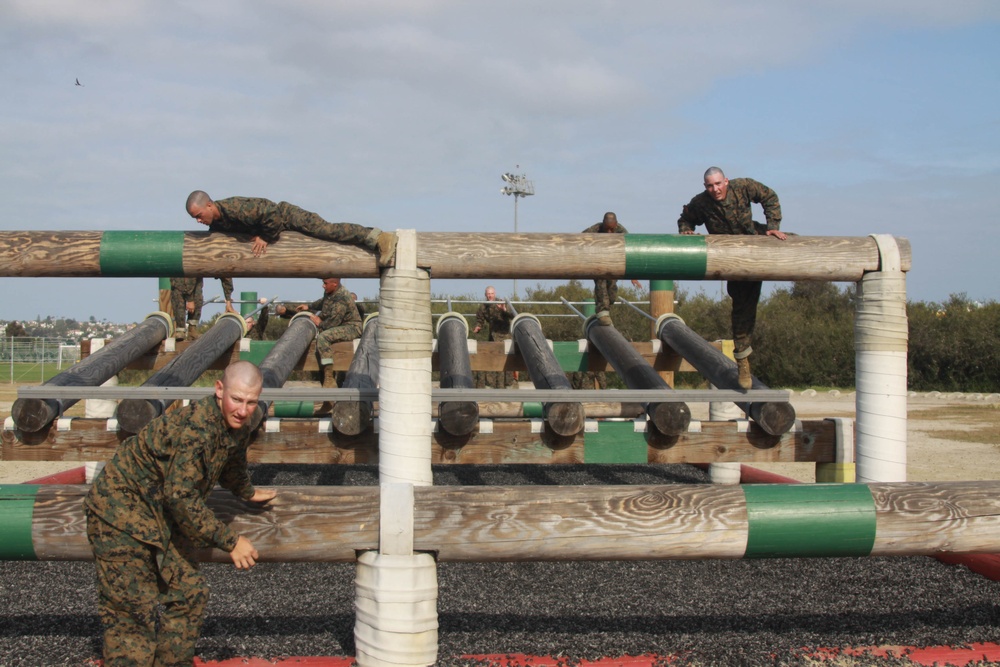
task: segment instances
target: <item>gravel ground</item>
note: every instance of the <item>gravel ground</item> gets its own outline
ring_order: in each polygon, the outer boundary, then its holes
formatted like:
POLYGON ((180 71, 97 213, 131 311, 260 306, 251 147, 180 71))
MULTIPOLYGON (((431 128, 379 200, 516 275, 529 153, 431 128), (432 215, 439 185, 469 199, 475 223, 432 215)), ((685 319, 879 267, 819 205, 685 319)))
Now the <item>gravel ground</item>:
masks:
MULTIPOLYGON (((678 665, 815 665, 807 650, 828 647, 961 645, 972 642, 1000 642, 1000 584, 928 557, 707 561, 439 564, 439 665, 470 665, 462 654, 521 653, 562 656, 567 660, 643 654, 679 655, 678 665)), ((265 657, 353 655, 354 564, 263 564, 246 573, 218 563, 202 566, 212 585, 212 596, 198 654, 205 661, 245 656, 265 657)), ((100 655, 100 646, 91 563, 0 562, 0 663, 3 667, 81 665, 100 655)), ((705 474, 691 466, 548 466, 436 467, 434 484, 651 484, 706 482, 705 474)), ((257 466, 253 472, 257 485, 376 484, 376 469, 371 466, 257 466)), ((863 665, 913 664, 897 658, 862 657, 838 664, 863 665)))

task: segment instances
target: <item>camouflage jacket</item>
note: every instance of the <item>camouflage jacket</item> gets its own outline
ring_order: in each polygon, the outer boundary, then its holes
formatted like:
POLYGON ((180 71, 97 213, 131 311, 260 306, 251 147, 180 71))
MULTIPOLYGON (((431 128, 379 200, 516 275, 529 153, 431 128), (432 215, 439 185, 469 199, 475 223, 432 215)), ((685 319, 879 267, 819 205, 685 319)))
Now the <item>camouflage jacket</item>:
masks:
POLYGON ((215 516, 206 503, 206 498, 217 483, 241 499, 250 499, 255 492, 248 474, 246 454, 251 434, 249 426, 234 432, 227 428, 216 398, 213 394, 169 413, 151 422, 138 433, 124 441, 95 480, 84 502, 87 510, 136 539, 164 550, 176 532, 187 538, 196 546, 212 546, 229 552, 236 546, 238 535, 215 516))
POLYGON ((698 225, 705 225, 709 234, 755 235, 780 228, 781 212, 778 196, 772 189, 752 179, 746 178, 730 178, 726 199, 718 203, 706 191, 696 195, 683 209, 678 222, 678 232, 694 231, 698 225), (766 221, 766 231, 753 222, 751 207, 751 203, 758 203, 763 207, 766 221))
MULTIPOLYGON (((358 324, 360 329, 362 321, 355 302, 350 293, 344 285, 340 285, 337 290, 329 294, 324 293, 323 297, 308 304, 308 309, 318 315, 321 321, 318 327, 320 331, 354 322, 358 324)), ((286 315, 293 315, 296 313, 286 311, 286 315)))
POLYGON ((287 202, 276 203, 265 198, 231 197, 214 202, 221 213, 221 217, 209 226, 210 231, 239 233, 259 236, 269 244, 277 241, 281 232, 289 228, 290 224, 299 222, 300 226, 318 223, 329 224, 318 215, 287 202))
POLYGON ((619 223, 616 227, 616 229, 612 232, 603 231, 602 228, 603 223, 598 223, 585 228, 582 233, 614 233, 625 234, 629 233, 625 227, 619 223))
MULTIPOLYGON (((185 301, 194 301, 197 289, 203 282, 203 278, 179 277, 170 278, 171 282, 171 288, 179 292, 185 301)), ((234 288, 233 279, 228 277, 219 277, 225 301, 231 301, 234 288)))
POLYGON ((510 331, 510 322, 514 316, 509 310, 501 310, 496 302, 481 304, 477 310, 476 317, 476 326, 480 328, 488 326, 490 330, 490 340, 497 340, 499 336, 509 337, 510 331))

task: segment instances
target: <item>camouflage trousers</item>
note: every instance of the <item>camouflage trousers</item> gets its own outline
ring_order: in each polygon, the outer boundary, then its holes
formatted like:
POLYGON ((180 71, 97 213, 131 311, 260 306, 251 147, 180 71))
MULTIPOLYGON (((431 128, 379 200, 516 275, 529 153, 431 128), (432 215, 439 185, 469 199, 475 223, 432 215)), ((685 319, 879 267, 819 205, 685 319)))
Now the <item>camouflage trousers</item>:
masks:
POLYGON ((316 216, 310 216, 314 219, 296 219, 300 217, 293 214, 284 216, 289 221, 284 229, 295 232, 321 240, 358 246, 373 249, 366 239, 373 229, 352 223, 330 223, 316 216))
POLYGON ((571 372, 568 374, 572 389, 582 389, 586 390, 601 389, 607 389, 607 384, 606 373, 602 371, 597 372, 584 371, 580 372, 571 372))
POLYGON ((732 331, 735 352, 740 352, 751 347, 752 337, 755 327, 757 308, 763 283, 759 281, 727 281, 727 291, 732 299, 732 331))
POLYGON ((99 616, 103 629, 103 654, 105 667, 156 667, 179 666, 190 667, 193 663, 196 643, 200 634, 209 593, 208 585, 188 552, 172 542, 165 554, 151 546, 140 542, 88 512, 87 521, 88 538, 94 549, 97 575, 99 616))
POLYGON ((200 321, 204 303, 203 290, 203 278, 171 278, 171 301, 175 327, 182 328, 186 326, 187 322, 196 323, 200 321), (186 305, 190 301, 194 303, 194 311, 188 313, 186 305))
POLYGON ((335 343, 355 340, 361 336, 362 328, 360 322, 350 322, 343 325, 329 328, 318 333, 316 340, 316 350, 322 366, 333 362, 333 346, 335 343))
POLYGON ((603 280, 595 280, 595 307, 597 312, 606 311, 610 311, 611 306, 616 302, 618 291, 617 280, 603 280))
MULTIPOLYGON (((514 371, 476 371, 473 374, 475 388, 495 388, 499 389, 516 388, 517 382, 514 371)), ((491 335, 491 341, 503 341, 511 339, 510 333, 491 335)))

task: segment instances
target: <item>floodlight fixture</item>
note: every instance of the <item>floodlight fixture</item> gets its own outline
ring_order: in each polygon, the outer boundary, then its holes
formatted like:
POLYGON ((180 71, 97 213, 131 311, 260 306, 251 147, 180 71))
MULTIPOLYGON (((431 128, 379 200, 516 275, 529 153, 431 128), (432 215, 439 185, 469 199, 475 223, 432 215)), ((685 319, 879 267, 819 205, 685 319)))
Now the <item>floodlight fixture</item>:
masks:
MULTIPOLYGON (((514 197, 514 233, 517 234, 518 230, 518 199, 535 194, 533 182, 527 179, 524 174, 518 175, 510 172, 506 172, 501 175, 502 180, 509 185, 501 189, 502 194, 514 197)), ((513 285, 514 298, 517 298, 517 280, 514 278, 513 285)))

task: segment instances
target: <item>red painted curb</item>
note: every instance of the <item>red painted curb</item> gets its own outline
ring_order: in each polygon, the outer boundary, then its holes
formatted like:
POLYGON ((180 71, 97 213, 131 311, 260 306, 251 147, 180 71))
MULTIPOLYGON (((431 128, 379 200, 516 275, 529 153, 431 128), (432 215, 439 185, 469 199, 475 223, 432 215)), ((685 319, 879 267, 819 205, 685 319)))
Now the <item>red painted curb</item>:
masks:
MULTIPOLYGON (((847 647, 836 649, 803 649, 803 655, 825 661, 834 660, 842 656, 862 656, 891 657, 903 659, 924 667, 964 667, 975 664, 1000 661, 1000 644, 990 643, 972 643, 968 647, 958 648, 947 646, 926 647, 894 646, 847 647)), ((258 658, 235 658, 222 661, 204 661, 195 657, 194 667, 353 667, 356 663, 353 657, 287 657, 273 660, 258 658)), ((565 658, 504 653, 500 654, 469 654, 460 656, 461 659, 494 667, 559 667, 566 664, 565 658)), ((580 667, 653 667, 675 661, 679 656, 645 654, 640 656, 629 656, 572 662, 580 667)), ((101 665, 100 661, 91 664, 101 665)))
POLYGON ((86 483, 86 468, 82 466, 68 470, 39 478, 26 482, 26 484, 82 484, 86 483))

